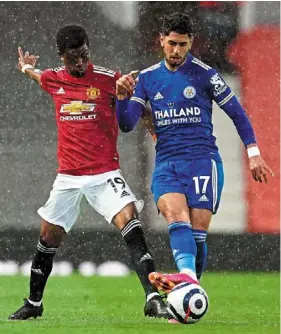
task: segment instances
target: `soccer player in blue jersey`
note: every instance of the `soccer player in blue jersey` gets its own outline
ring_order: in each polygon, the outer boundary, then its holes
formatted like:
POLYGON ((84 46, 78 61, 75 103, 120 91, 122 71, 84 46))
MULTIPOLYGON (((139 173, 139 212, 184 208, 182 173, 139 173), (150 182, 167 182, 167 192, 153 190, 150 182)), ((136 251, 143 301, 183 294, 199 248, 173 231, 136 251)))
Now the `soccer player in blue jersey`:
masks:
POLYGON ((157 207, 168 223, 171 248, 179 273, 173 274, 152 273, 148 277, 158 288, 168 292, 177 284, 183 282, 198 282, 205 268, 207 256, 206 238, 212 216, 217 212, 221 196, 224 180, 223 165, 213 133, 212 116, 212 104, 214 100, 232 120, 249 156, 249 166, 255 181, 267 183, 267 175, 272 173, 260 154, 252 126, 243 108, 218 72, 189 53, 193 40, 193 29, 189 18, 186 14, 176 13, 164 18, 161 31, 160 40, 164 53, 163 61, 140 72, 136 83, 133 75, 125 75, 117 81, 117 112, 120 128, 126 132, 131 131, 142 116, 148 102, 150 102, 153 128, 149 131, 154 133, 157 139, 156 146, 156 163, 152 183, 152 190, 157 207), (128 94, 133 94, 129 101, 128 94))

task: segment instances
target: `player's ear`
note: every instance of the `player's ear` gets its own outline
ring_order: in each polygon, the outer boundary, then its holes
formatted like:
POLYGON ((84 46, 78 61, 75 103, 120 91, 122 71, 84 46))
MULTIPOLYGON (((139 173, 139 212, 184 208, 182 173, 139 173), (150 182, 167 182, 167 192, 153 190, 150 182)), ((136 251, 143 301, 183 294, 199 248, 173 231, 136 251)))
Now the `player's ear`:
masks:
POLYGON ((189 37, 189 41, 190 40, 189 42, 190 46, 191 49, 194 39, 194 35, 191 34, 189 37))
POLYGON ((60 51, 57 51, 57 53, 61 60, 63 60, 63 56, 60 51))
POLYGON ((164 35, 160 33, 160 41, 161 47, 164 47, 164 35))

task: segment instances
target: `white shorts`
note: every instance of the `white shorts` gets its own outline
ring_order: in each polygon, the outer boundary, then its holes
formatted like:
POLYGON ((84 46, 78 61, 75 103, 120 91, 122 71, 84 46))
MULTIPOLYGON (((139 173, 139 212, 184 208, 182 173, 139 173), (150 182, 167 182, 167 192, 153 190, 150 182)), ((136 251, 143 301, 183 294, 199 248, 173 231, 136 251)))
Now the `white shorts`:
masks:
POLYGON ((85 196, 89 204, 110 223, 115 215, 119 213, 127 204, 135 202, 138 212, 142 210, 144 203, 141 199, 138 201, 125 181, 119 169, 101 174, 95 175, 74 176, 63 174, 58 174, 55 180, 48 200, 45 205, 38 209, 38 213, 43 219, 50 223, 63 227, 65 232, 69 232, 77 219, 80 209, 80 203, 83 196, 85 196))

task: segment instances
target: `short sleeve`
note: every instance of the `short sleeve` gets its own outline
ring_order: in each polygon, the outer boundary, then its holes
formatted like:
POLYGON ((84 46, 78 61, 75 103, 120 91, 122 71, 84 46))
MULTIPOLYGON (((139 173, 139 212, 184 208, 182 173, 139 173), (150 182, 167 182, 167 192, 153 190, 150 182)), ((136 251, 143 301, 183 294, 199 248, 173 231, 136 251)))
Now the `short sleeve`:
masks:
POLYGON ((49 85, 50 79, 52 72, 50 69, 46 69, 46 71, 45 69, 41 75, 40 80, 40 85, 47 93, 51 94, 50 89, 50 83, 49 85))
POLYGON ((116 96, 116 81, 121 77, 121 73, 119 72, 115 72, 113 77, 111 90, 110 93, 115 96, 116 96))

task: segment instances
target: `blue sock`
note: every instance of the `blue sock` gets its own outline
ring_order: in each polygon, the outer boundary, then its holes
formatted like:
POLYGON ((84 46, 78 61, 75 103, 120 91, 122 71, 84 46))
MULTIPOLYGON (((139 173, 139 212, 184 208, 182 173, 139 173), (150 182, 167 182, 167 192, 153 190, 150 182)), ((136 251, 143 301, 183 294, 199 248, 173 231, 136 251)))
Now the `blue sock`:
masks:
POLYGON ((173 255, 177 266, 179 271, 181 271, 184 269, 191 269, 195 274, 196 270, 195 268, 196 250, 196 243, 195 243, 190 223, 184 222, 175 222, 169 225, 168 229, 170 236, 170 242, 173 255))
POLYGON ((197 247, 196 266, 196 273, 198 280, 201 278, 202 274, 205 269, 207 261, 207 245, 206 243, 207 231, 193 229, 193 234, 197 247))

